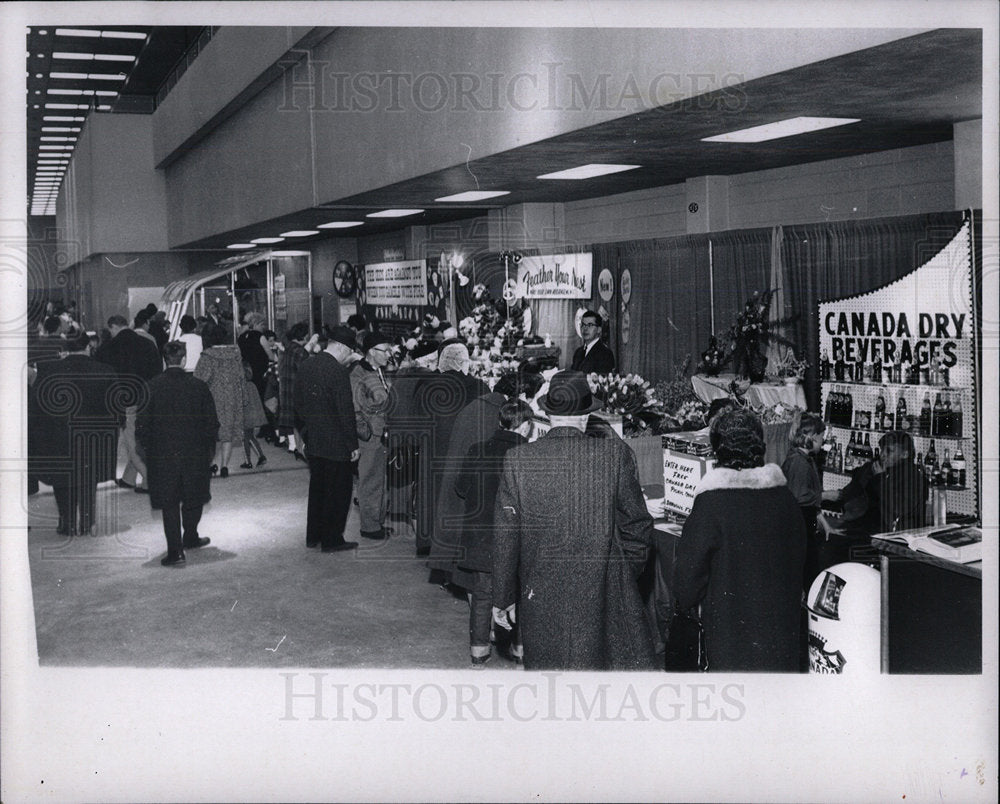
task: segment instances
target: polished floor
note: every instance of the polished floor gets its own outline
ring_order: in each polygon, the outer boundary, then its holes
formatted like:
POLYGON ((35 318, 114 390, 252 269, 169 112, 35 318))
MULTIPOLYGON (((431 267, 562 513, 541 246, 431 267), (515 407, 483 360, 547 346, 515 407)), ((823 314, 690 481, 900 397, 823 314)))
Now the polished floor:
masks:
MULTIPOLYGON (((360 539, 357 509, 352 510, 345 536, 360 543, 356 551, 327 554, 305 547, 305 509, 309 470, 281 448, 264 446, 269 462, 258 470, 240 470, 235 452, 228 479, 212 479, 212 502, 206 507, 199 533, 212 539, 208 547, 187 552, 187 566, 166 569, 159 564, 166 550, 160 514, 151 510, 148 497, 106 482, 98 488, 98 524, 95 537, 57 536, 55 501, 47 485, 29 499, 29 550, 39 661, 42 666, 220 667, 299 667, 470 668, 467 603, 429 580, 424 560, 416 557, 412 529, 402 520, 392 520, 393 534, 385 543, 360 539)), ((516 669, 496 654, 486 666, 490 669, 516 669)))

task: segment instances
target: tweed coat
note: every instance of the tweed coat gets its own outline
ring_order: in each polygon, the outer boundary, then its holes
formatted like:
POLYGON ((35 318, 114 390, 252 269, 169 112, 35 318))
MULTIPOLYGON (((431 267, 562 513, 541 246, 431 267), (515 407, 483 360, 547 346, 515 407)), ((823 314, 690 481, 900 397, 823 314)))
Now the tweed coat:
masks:
POLYGON ((341 365, 331 353, 324 351, 310 357, 302 363, 297 375, 294 392, 294 402, 297 424, 303 436, 309 456, 319 457, 334 461, 350 461, 351 453, 358 449, 355 413, 348 369, 341 365))
POLYGON ((604 375, 613 372, 616 367, 616 361, 612 350, 599 339, 588 353, 584 352, 586 346, 580 346, 574 353, 571 366, 572 370, 580 371, 587 374, 594 373, 604 375))
POLYGON ((244 411, 246 388, 241 355, 236 345, 226 344, 213 346, 203 351, 194 373, 195 377, 207 383, 214 401, 219 422, 218 441, 242 442, 244 428, 244 411))
POLYGON ((456 484, 463 471, 463 462, 467 459, 470 448, 483 445, 497 431, 499 410, 507 398, 502 394, 491 391, 473 400, 460 411, 454 420, 449 439, 447 453, 443 459, 436 464, 441 475, 435 507, 435 520, 433 526, 433 538, 428 566, 432 568, 447 571, 453 570, 462 538, 465 503, 456 489, 456 484))
POLYGON ((33 474, 50 485, 61 474, 71 470, 77 472, 86 470, 95 483, 115 477, 119 420, 124 416, 123 402, 128 401, 129 392, 117 377, 113 368, 82 353, 72 353, 61 359, 38 362, 35 382, 28 388, 28 452, 33 474))
POLYGON ((694 502, 676 549, 673 590, 679 604, 687 609, 701 602, 709 671, 797 672, 799 668, 800 608, 806 536, 802 513, 778 465, 768 464, 762 467, 740 470, 717 468, 707 472, 696 489, 694 502))
POLYGON ((643 660, 631 667, 649 669, 653 662, 653 648, 635 581, 645 565, 652 538, 652 521, 644 502, 633 451, 619 438, 592 438, 573 428, 555 427, 537 441, 510 450, 506 456, 495 511, 496 534, 493 549, 493 605, 504 608, 517 601, 517 619, 524 646, 525 669, 617 669, 618 644, 627 638, 643 660), (618 587, 623 553, 631 587, 623 590, 618 587), (611 611, 627 609, 623 619, 612 619, 611 611), (622 550, 616 550, 611 539, 616 534, 622 550))
POLYGON ((188 507, 204 505, 210 500, 210 466, 214 452, 219 425, 214 400, 206 383, 179 367, 171 367, 149 383, 150 397, 148 402, 138 413, 136 424, 136 440, 144 448, 152 509, 159 509, 179 502, 188 507))
POLYGON ((278 360, 279 386, 279 398, 278 421, 279 427, 294 428, 294 385, 298 370, 303 362, 309 357, 309 353, 302 344, 294 341, 287 341, 285 349, 278 360))

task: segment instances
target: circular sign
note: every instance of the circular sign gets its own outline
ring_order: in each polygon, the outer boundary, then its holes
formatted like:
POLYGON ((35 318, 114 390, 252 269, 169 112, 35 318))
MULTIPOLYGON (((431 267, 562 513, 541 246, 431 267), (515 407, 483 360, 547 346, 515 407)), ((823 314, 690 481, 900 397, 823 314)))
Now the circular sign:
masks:
POLYGON ((620 322, 620 335, 623 344, 628 344, 630 335, 630 314, 627 309, 623 311, 620 322))
POLYGON ((598 279, 598 290, 601 299, 606 302, 610 301, 614 294, 614 281, 613 276, 610 270, 606 268, 600 272, 598 279))
POLYGON ((581 307, 576 312, 574 320, 574 325, 576 333, 578 337, 582 337, 582 332, 581 325, 582 317, 586 311, 586 309, 581 307))
POLYGON ((630 269, 626 268, 622 273, 620 282, 620 286, 622 301, 626 304, 628 304, 630 300, 632 289, 632 282, 630 269))
POLYGON ((345 260, 340 260, 335 265, 333 271, 333 282, 334 288, 339 297, 346 298, 351 297, 355 292, 357 288, 357 283, 354 268, 351 263, 345 260))
POLYGON ((502 290, 502 298, 509 304, 515 301, 517 297, 517 282, 513 279, 508 279, 504 284, 502 290))

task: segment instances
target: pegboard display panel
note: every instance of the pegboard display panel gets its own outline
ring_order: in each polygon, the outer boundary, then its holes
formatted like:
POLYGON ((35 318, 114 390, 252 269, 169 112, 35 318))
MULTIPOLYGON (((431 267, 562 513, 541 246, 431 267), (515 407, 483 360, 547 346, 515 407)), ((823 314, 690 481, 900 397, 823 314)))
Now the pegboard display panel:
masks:
MULTIPOLYGON (((979 447, 977 439, 980 404, 975 368, 976 332, 972 291, 971 223, 967 221, 948 246, 915 270, 884 287, 862 294, 819 304, 819 336, 823 411, 830 421, 827 426, 843 450, 853 433, 868 434, 873 448, 886 428, 909 431, 918 452, 925 455, 933 437, 939 461, 943 461, 945 448, 953 458, 959 448, 965 457, 966 481, 964 487, 947 486, 948 512, 979 517, 979 447), (939 396, 953 408, 946 421, 953 426, 935 435, 920 414, 927 394, 933 411, 939 396), (885 417, 877 415, 879 395, 884 399, 885 417), (905 416, 898 417, 900 397, 905 401, 905 416), (961 407, 960 426, 953 410, 961 407)), ((825 489, 841 488, 847 479, 829 471, 823 475, 825 489)))

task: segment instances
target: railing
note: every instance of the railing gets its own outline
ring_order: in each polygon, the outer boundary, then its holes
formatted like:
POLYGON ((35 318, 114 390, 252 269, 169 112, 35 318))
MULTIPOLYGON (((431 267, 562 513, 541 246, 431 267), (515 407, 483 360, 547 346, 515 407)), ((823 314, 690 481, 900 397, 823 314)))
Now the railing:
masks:
POLYGON ((218 31, 220 26, 205 26, 198 37, 189 47, 181 57, 157 90, 154 106, 158 107, 177 83, 180 78, 218 31))

